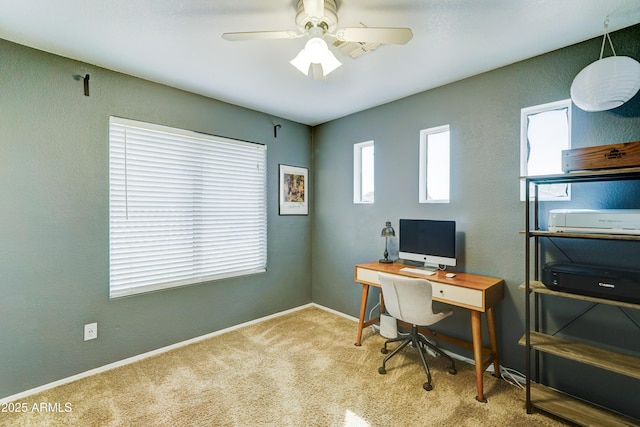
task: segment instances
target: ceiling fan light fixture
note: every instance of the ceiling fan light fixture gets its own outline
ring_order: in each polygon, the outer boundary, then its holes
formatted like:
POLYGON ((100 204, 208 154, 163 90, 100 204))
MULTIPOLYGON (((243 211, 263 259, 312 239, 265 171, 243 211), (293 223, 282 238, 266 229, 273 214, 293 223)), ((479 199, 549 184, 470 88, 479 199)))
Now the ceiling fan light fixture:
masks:
POLYGON ((331 51, 327 50, 324 58, 320 63, 322 67, 323 71, 323 75, 326 76, 336 69, 342 65, 342 64, 335 56, 331 51))
POLYGON ((311 62, 314 63, 321 63, 328 51, 328 47, 325 41, 320 37, 311 37, 307 42, 304 49, 307 53, 311 62))
MULTIPOLYGON (((308 37, 305 46, 290 63, 305 75, 309 76, 309 69, 313 68, 313 75, 316 80, 321 80, 342 65, 329 48, 323 37, 327 36, 338 39, 342 44, 352 44, 362 47, 361 52, 370 51, 381 44, 405 44, 412 39, 413 34, 410 28, 381 27, 368 27, 363 24, 359 27, 350 27, 338 29, 337 0, 297 0, 297 9, 295 20, 298 31, 281 30, 271 31, 233 32, 223 33, 222 38, 230 41, 253 40, 288 39, 308 37)), ((353 59, 356 56, 349 54, 353 59)))
POLYGON ((303 48, 294 59, 290 61, 291 66, 292 65, 305 75, 308 75, 311 61, 307 52, 303 48))
POLYGON ((312 64, 319 64, 322 66, 323 76, 326 76, 337 68, 342 65, 341 63, 329 49, 323 38, 319 37, 313 37, 308 40, 304 47, 290 63, 305 75, 308 75, 310 66, 312 64))

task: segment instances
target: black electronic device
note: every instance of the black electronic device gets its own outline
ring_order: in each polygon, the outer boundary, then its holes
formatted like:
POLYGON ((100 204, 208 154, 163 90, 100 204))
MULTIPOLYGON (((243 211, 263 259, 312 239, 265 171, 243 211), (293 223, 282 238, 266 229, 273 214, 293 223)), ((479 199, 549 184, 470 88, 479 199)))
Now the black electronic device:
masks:
POLYGON ((542 281, 549 289, 583 295, 633 303, 640 303, 640 271, 614 269, 589 265, 575 264, 546 264, 542 270, 542 281))
POLYGON ((399 257, 402 259, 419 262, 423 263, 425 267, 432 266, 438 268, 439 265, 452 266, 456 266, 456 222, 452 220, 399 219, 399 257))

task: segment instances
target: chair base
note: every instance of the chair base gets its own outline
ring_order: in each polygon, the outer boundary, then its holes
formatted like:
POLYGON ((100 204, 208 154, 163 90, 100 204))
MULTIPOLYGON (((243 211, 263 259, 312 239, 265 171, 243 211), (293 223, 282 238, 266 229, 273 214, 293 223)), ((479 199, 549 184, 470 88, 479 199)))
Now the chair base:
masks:
POLYGON ((423 388, 428 391, 433 389, 430 371, 424 355, 425 348, 429 348, 447 359, 451 362, 451 366, 447 371, 454 376, 458 372, 455 368, 455 363, 453 359, 436 346, 427 340, 423 335, 418 332, 418 326, 413 324, 409 336, 405 336, 389 339, 385 341, 384 346, 381 350, 381 353, 388 354, 387 345, 391 343, 402 341, 393 351, 384 358, 382 365, 377 371, 381 374, 386 374, 386 363, 395 355, 410 343, 417 349, 424 369, 427 376, 427 382, 423 383, 423 388))

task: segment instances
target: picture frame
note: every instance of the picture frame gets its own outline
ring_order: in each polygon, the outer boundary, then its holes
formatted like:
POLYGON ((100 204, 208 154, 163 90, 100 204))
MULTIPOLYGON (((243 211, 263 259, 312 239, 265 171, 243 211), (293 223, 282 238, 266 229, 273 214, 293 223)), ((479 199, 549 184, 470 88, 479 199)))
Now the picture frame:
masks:
POLYGON ((308 168, 279 164, 279 215, 308 215, 309 209, 309 191, 308 168))

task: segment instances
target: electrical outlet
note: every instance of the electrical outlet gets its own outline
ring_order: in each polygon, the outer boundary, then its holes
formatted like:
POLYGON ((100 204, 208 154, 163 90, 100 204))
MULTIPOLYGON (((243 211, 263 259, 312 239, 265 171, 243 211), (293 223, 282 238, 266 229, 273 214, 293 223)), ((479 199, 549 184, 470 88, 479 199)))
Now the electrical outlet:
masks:
POLYGON ((87 324, 84 325, 84 341, 93 340, 93 339, 97 339, 97 322, 93 323, 87 324))

